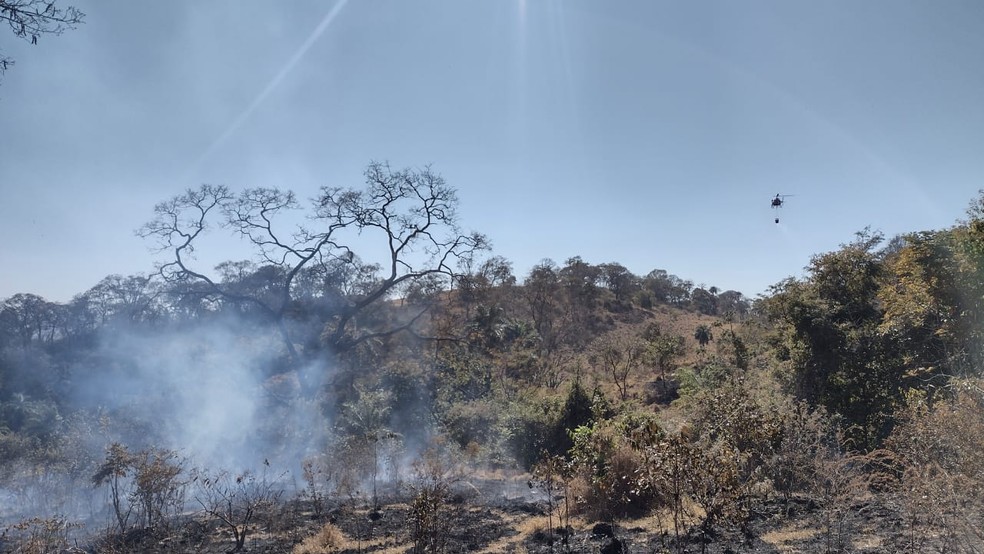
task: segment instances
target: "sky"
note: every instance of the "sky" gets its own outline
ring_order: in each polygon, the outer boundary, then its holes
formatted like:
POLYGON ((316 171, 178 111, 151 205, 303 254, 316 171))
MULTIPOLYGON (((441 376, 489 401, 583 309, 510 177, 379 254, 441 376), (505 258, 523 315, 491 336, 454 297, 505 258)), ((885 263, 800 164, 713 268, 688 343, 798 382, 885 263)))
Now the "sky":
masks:
MULTIPOLYGON (((87 14, 83 26, 31 44, 0 28, 0 52, 16 61, 0 82, 0 299, 25 291, 64 303, 110 274, 150 273, 161 258, 134 231, 153 217, 153 205, 202 184, 289 189, 308 200, 323 186, 360 187, 369 161, 387 161, 396 168, 430 166, 459 191, 461 227, 486 234, 520 279, 545 257, 560 263, 576 255, 593 264, 618 262, 640 276, 659 268, 699 284, 756 296, 786 277, 801 277, 812 255, 836 249, 867 226, 887 235, 946 228, 958 222, 984 182, 984 4, 978 0, 687 1, 490 0, 190 1, 79 0, 71 3, 87 14), (777 226, 769 201, 778 193, 788 195, 777 226)), ((228 236, 197 252, 202 267, 247 256, 228 236)))

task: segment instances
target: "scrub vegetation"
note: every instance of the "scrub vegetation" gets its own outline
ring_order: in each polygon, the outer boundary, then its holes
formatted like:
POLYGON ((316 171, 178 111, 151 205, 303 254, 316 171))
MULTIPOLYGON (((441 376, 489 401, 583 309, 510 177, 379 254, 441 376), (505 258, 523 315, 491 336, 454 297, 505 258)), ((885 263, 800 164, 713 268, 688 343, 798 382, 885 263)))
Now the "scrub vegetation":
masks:
POLYGON ((362 188, 326 189, 304 206, 290 191, 203 186, 162 202, 138 233, 160 250, 160 266, 147 275, 109 276, 65 304, 22 293, 0 303, 0 552, 291 552, 298 554, 360 552, 980 552, 984 538, 984 195, 953 228, 891 237, 865 229, 836 251, 814 255, 803 277, 783 280, 758 299, 686 280, 659 269, 637 276, 617 262, 592 264, 576 256, 559 263, 546 259, 518 278, 482 235, 460 230, 455 192, 436 172, 371 163, 362 188), (210 248, 209 236, 232 232, 255 250, 253 258, 197 268, 194 254, 210 248))

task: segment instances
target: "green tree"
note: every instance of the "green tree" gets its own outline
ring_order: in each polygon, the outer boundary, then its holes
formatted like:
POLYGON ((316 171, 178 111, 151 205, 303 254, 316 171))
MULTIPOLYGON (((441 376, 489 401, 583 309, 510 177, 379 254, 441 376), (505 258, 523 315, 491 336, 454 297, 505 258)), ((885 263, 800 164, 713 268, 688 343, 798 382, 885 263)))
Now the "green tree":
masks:
POLYGON ((51 343, 59 326, 56 304, 52 303, 37 295, 26 293, 18 293, 0 303, 0 327, 9 340, 16 337, 20 342, 21 346, 27 347, 34 343, 51 343))
POLYGON ((934 374, 952 373, 963 361, 966 350, 959 345, 966 340, 961 322, 964 306, 958 291, 956 264, 953 236, 950 232, 914 234, 899 238, 897 250, 886 257, 883 283, 877 295, 883 313, 879 331, 899 349, 904 371, 914 376, 930 377, 934 374))
POLYGON ((852 439, 862 446, 875 447, 891 428, 893 412, 904 390, 898 351, 879 329, 882 319, 882 309, 878 300, 884 269, 883 255, 875 248, 882 242, 882 235, 865 230, 858 233, 855 240, 837 251, 814 256, 808 269, 808 278, 804 281, 789 279, 775 286, 770 297, 761 305, 776 327, 776 352, 788 369, 783 378, 788 390, 796 397, 821 406, 843 417, 852 439))
POLYGON ((628 302, 631 298, 633 293, 640 288, 638 277, 634 275, 624 266, 618 263, 613 262, 600 265, 601 277, 606 287, 614 294, 616 303, 620 304, 628 302))
POLYGON ((524 282, 522 292, 529 316, 537 333, 541 339, 541 346, 543 355, 548 358, 554 353, 559 346, 562 310, 561 291, 560 279, 556 265, 552 260, 543 260, 531 269, 524 282))
POLYGON ((694 332, 694 337, 699 344, 702 351, 705 349, 707 344, 713 340, 713 335, 710 327, 704 323, 697 326, 694 332))
POLYGON ((652 364, 659 370, 664 394, 668 391, 667 373, 676 369, 676 360, 685 353, 684 337, 664 333, 658 323, 650 323, 642 333, 642 338, 646 342, 647 356, 652 364))
POLYGON ((691 293, 691 302, 693 306, 699 313, 707 315, 716 315, 718 310, 718 299, 715 292, 710 291, 716 291, 716 287, 712 287, 709 291, 703 288, 696 288, 691 293))
POLYGON ((593 325, 597 306, 602 292, 598 285, 601 280, 601 269, 584 261, 578 255, 568 259, 558 273, 564 294, 566 313, 565 327, 563 336, 566 344, 576 347, 582 346, 590 340, 592 332, 596 330, 593 325))
POLYGON ((457 293, 456 300, 460 302, 464 308, 466 319, 471 317, 471 310, 480 304, 490 305, 500 303, 516 283, 516 278, 513 274, 511 262, 500 256, 493 256, 483 261, 475 270, 471 266, 473 260, 466 260, 465 266, 457 276, 457 293))
POLYGON ((400 439, 388 426, 392 409, 391 402, 392 395, 389 391, 379 390, 366 390, 361 387, 357 389, 360 397, 355 401, 343 404, 341 417, 338 423, 339 428, 349 440, 355 442, 350 446, 358 446, 371 460, 369 470, 372 488, 372 504, 375 509, 379 507, 377 485, 380 464, 381 450, 385 451, 400 439))
POLYGON ((571 433, 580 426, 589 425, 593 419, 592 398, 583 387, 579 379, 575 379, 572 383, 558 420, 552 443, 547 450, 550 454, 559 455, 566 455, 573 445, 571 433))
POLYGON ((493 349, 497 347, 505 340, 507 323, 504 311, 500 305, 479 305, 476 309, 472 319, 466 326, 466 338, 469 344, 489 354, 493 349))

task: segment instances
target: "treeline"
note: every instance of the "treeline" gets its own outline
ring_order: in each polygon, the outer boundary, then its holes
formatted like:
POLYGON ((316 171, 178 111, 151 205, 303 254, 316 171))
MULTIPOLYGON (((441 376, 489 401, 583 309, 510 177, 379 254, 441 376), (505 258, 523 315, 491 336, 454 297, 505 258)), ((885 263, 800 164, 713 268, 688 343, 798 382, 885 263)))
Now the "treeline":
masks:
MULTIPOLYGON (((82 344, 104 329, 120 326, 166 326, 194 321, 232 317, 258 322, 271 321, 270 312, 256 305, 275 291, 285 278, 284 268, 245 261, 227 261, 214 268, 216 284, 223 292, 164 281, 156 275, 110 275, 66 303, 54 302, 32 293, 18 293, 0 301, 0 348, 82 344)), ((455 273, 447 280, 447 287, 430 293, 452 293, 466 311, 490 302, 508 302, 520 313, 514 314, 533 324, 545 318, 547 305, 565 305, 564 312, 572 314, 579 309, 590 312, 602 304, 611 311, 667 305, 708 315, 745 317, 751 313, 751 301, 738 291, 699 286, 659 268, 639 277, 617 262, 592 265, 575 256, 560 266, 548 258, 535 266, 522 281, 517 281, 510 261, 494 255, 472 272, 455 273), (516 287, 516 296, 506 292, 512 287, 516 287)), ((301 269, 292 281, 284 319, 297 332, 294 343, 319 348, 316 339, 342 307, 364 298, 360 291, 372 288, 380 279, 377 266, 347 272, 339 268, 326 275, 326 268, 301 269)), ((424 300, 422 291, 395 291, 382 299, 404 303, 424 300)))
MULTIPOLYGON (((654 514, 681 536, 710 537, 719 526, 744 527, 771 497, 788 505, 804 495, 822 511, 829 546, 851 537, 846 506, 863 494, 894 495, 911 531, 903 548, 918 549, 917 537, 931 537, 935 547, 956 551, 982 544, 978 490, 984 487, 977 454, 984 441, 981 363, 984 356, 984 195, 972 204, 967 219, 946 230, 913 233, 888 240, 867 229, 836 251, 813 256, 804 277, 785 279, 753 302, 736 291, 700 286, 659 269, 639 277, 617 262, 593 265, 576 256, 560 264, 545 259, 518 279, 508 259, 490 254, 485 237, 458 229, 454 191, 428 169, 397 171, 372 163, 364 189, 324 189, 308 209, 318 228, 280 232, 278 215, 301 207, 291 192, 259 188, 235 194, 221 187, 201 187, 161 203, 141 233, 164 248, 165 258, 152 276, 110 276, 64 305, 21 293, 0 304, 0 489, 52 471, 109 487, 120 537, 131 524, 120 507, 129 506, 147 522, 167 523, 139 483, 143 470, 166 475, 171 514, 181 512, 174 492, 191 486, 196 475, 258 470, 245 457, 304 474, 302 497, 319 515, 329 499, 350 498, 378 507, 377 484, 407 477, 407 458, 473 467, 518 468, 532 473, 530 483, 564 499, 563 518, 579 513, 598 520, 654 514), (163 442, 163 432, 195 427, 207 407, 199 398, 179 412, 128 388, 132 403, 107 409, 106 397, 84 389, 86 381, 110 388, 134 376, 155 383, 162 372, 181 377, 169 387, 234 390, 259 416, 233 422, 250 427, 230 467, 190 468, 175 453, 188 445, 163 442), (256 261, 226 262, 209 272, 193 267, 190 253, 212 228, 231 228, 256 249, 256 261), (362 260, 352 239, 378 238, 379 252, 362 260), (141 369, 144 359, 172 360, 141 369)), ((444 472, 430 473, 425 505, 446 509, 444 472)), ((202 488, 198 501, 206 507, 216 491, 202 488)))
MULTIPOLYGON (((342 348, 327 341, 342 306, 356 305, 380 278, 366 271, 323 273, 323 268, 303 269, 292 280, 289 304, 280 320, 254 301, 273 295, 285 276, 283 268, 243 261, 219 264, 214 285, 224 292, 143 275, 111 275, 66 303, 51 302, 31 293, 16 294, 0 302, 0 407, 0 429, 17 433, 39 428, 37 422, 10 407, 12 402, 25 409, 41 401, 51 422, 72 392, 72 383, 88 378, 79 369, 106 337, 118 333, 164 334, 211 324, 232 327, 245 336, 281 336, 282 329, 301 356, 292 360, 284 346, 279 351, 280 362, 269 367, 267 377, 295 369, 309 359, 331 357, 334 364, 354 363, 367 353, 352 345, 342 348)), ((586 351, 597 336, 617 327, 611 316, 664 305, 709 315, 749 317, 751 303, 739 292, 699 287, 661 269, 639 277, 617 263, 592 265, 575 256, 560 266, 548 259, 536 265, 519 284, 508 260, 494 255, 472 270, 454 274, 444 289, 385 296, 358 322, 359 332, 384 338, 394 351, 409 348, 422 357, 427 342, 440 345, 443 353, 459 348, 493 358, 513 343, 522 342, 535 366, 527 368, 530 383, 559 385, 561 366, 586 351)), ((378 360, 390 357, 385 350, 373 353, 378 360)))
POLYGON ((969 219, 949 229, 908 234, 886 241, 879 232, 863 231, 837 251, 813 256, 804 280, 788 279, 777 284, 757 307, 775 326, 773 346, 780 368, 779 375, 786 389, 797 397, 844 417, 849 433, 858 445, 868 449, 877 448, 893 429, 912 394, 924 395, 928 402, 946 397, 954 378, 980 377, 984 360, 984 236, 984 212, 979 198, 968 211, 969 219))

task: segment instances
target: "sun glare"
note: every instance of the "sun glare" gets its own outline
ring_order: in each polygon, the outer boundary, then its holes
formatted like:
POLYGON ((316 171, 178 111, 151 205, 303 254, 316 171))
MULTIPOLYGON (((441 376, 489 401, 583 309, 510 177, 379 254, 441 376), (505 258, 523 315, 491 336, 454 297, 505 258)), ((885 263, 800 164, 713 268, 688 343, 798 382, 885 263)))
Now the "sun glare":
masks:
POLYGON ((208 147, 191 168, 193 170, 198 167, 236 132, 284 80, 330 25, 348 2, 348 0, 338 0, 316 27, 288 60, 284 64, 267 85, 216 140, 208 147))

